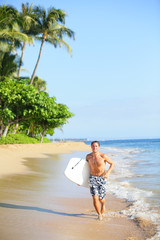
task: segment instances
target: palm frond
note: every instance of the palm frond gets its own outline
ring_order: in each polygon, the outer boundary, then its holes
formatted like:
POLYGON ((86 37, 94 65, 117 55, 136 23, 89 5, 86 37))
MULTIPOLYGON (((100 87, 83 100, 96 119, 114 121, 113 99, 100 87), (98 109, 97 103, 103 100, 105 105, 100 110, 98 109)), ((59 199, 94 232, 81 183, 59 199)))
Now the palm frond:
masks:
POLYGON ((59 9, 56 9, 52 7, 53 8, 48 9, 47 21, 52 23, 53 24, 57 24, 55 23, 60 22, 64 24, 65 24, 65 17, 67 14, 63 11, 59 9))
POLYGON ((64 35, 65 37, 65 35, 67 36, 74 39, 75 41, 75 33, 70 29, 65 26, 60 24, 57 24, 53 26, 49 29, 49 34, 54 36, 54 34, 55 34, 62 39, 64 35))
POLYGON ((46 40, 46 42, 50 43, 56 47, 57 47, 58 44, 59 46, 60 47, 64 46, 69 53, 72 58, 72 50, 69 44, 62 39, 58 38, 59 37, 54 36, 54 39, 50 37, 49 36, 46 40))

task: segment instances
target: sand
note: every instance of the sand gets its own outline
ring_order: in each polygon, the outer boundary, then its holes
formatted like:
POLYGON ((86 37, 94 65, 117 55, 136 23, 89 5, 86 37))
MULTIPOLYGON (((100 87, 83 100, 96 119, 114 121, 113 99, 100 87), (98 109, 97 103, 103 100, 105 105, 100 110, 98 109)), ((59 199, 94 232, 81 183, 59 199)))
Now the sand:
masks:
POLYGON ((16 144, 0 145, 0 177, 5 175, 19 173, 24 173, 30 170, 23 164, 24 160, 24 158, 33 157, 41 157, 46 155, 46 159, 47 158, 47 154, 69 153, 72 151, 90 151, 90 147, 82 142, 77 143, 77 142, 66 142, 62 143, 54 143, 34 144, 16 144))
POLYGON ((1 190, 0 201, 0 239, 3 240, 33 240, 37 239, 42 240, 64 240, 73 239, 80 240, 84 239, 91 240, 103 239, 124 240, 143 240, 149 237, 147 230, 152 227, 145 224, 145 230, 141 221, 135 221, 128 219, 119 212, 130 207, 131 203, 127 203, 124 199, 119 199, 107 193, 106 202, 106 211, 103 221, 97 221, 97 215, 92 205, 92 200, 88 189, 78 186, 66 179, 63 173, 69 157, 84 155, 90 151, 90 147, 82 143, 67 143, 33 144, 24 144, 0 146, 0 186, 1 190))

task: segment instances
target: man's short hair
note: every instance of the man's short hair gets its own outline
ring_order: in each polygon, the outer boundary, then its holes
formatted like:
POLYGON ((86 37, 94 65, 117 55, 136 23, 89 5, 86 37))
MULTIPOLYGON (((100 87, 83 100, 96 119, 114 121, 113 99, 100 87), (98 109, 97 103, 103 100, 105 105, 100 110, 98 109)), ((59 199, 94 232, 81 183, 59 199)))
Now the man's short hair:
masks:
POLYGON ((100 142, 98 141, 92 141, 91 143, 91 147, 94 143, 97 143, 100 147, 100 142))

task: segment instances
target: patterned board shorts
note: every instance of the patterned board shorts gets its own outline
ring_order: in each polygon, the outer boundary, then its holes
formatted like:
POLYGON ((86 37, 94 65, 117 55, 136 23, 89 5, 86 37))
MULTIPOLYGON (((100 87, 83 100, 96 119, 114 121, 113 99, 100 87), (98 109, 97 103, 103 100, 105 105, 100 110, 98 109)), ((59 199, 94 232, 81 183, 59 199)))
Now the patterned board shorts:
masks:
POLYGON ((102 200, 105 198, 106 194, 106 189, 107 179, 104 179, 106 178, 100 176, 96 176, 90 175, 89 181, 90 191, 90 192, 93 197, 95 195, 100 196, 98 197, 102 200))

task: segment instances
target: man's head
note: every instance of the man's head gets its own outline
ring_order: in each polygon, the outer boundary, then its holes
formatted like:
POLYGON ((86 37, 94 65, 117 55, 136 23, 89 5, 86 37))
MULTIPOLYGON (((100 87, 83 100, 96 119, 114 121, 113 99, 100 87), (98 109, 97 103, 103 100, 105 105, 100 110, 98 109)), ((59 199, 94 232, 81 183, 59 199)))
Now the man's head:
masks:
POLYGON ((92 141, 91 144, 92 151, 95 153, 99 151, 100 145, 99 141, 92 141))

